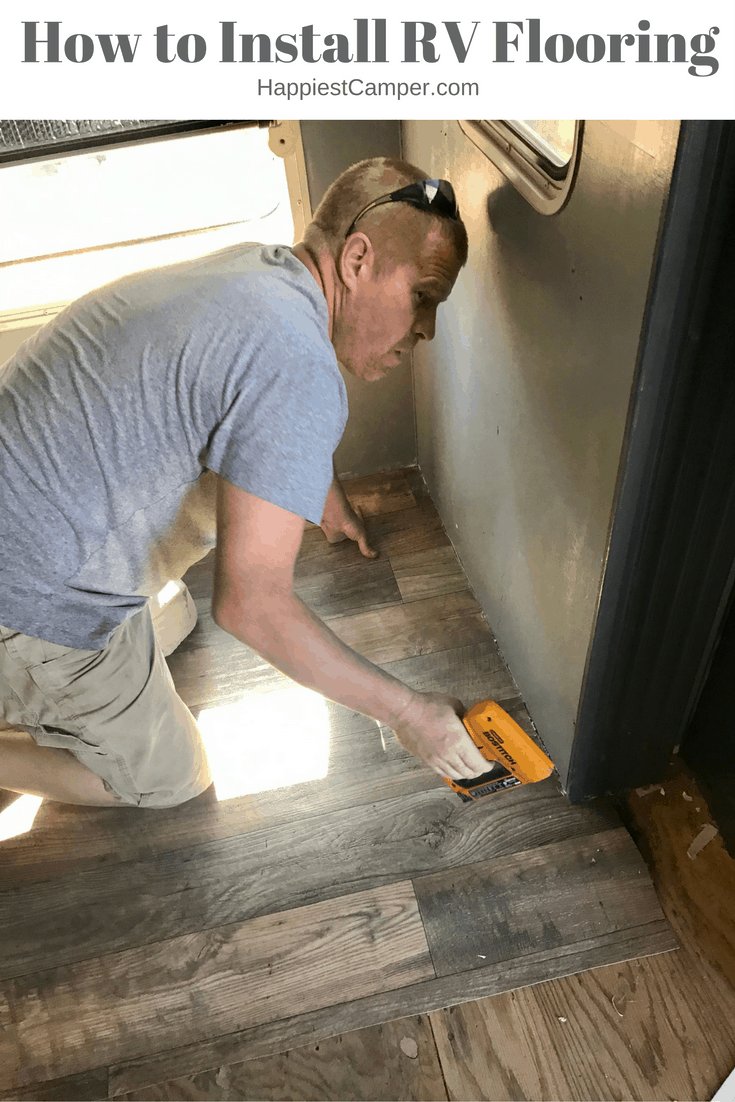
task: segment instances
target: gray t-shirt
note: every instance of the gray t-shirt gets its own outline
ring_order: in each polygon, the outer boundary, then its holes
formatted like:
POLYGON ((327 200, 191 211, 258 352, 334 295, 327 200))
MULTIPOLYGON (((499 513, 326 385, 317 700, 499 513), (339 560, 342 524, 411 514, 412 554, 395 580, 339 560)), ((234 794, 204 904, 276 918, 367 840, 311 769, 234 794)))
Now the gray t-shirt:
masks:
POLYGON ((156 552, 176 531, 183 505, 212 470, 248 492, 318 524, 332 477, 332 456, 348 417, 346 393, 329 337, 327 303, 311 274, 285 246, 239 245, 197 260, 128 276, 78 300, 23 345, 0 373, 0 624, 49 641, 85 649, 100 649, 120 622, 144 606, 145 596, 168 579, 156 575, 166 558, 156 552))

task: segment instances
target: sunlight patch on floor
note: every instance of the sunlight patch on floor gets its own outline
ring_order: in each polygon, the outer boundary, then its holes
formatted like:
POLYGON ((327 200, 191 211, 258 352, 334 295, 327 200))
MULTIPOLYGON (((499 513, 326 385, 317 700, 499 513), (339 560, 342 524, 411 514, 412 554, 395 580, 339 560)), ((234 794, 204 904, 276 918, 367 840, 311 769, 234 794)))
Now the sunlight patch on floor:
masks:
POLYGON ((322 695, 295 685, 274 692, 252 693, 234 703, 203 709, 198 718, 218 799, 222 800, 324 778, 329 768, 330 720, 326 702, 322 695))
POLYGON ((43 801, 42 797, 29 795, 21 795, 18 799, 0 812, 0 842, 27 833, 31 830, 34 820, 40 806, 43 801))

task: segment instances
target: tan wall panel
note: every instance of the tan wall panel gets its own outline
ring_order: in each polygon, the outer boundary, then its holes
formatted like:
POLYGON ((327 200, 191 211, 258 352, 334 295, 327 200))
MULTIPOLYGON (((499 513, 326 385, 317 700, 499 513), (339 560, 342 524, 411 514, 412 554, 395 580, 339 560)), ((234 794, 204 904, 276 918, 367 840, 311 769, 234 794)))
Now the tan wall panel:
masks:
POLYGON ((25 340, 34 334, 40 328, 39 324, 28 327, 11 329, 4 331, 0 330, 0 368, 5 364, 25 340))

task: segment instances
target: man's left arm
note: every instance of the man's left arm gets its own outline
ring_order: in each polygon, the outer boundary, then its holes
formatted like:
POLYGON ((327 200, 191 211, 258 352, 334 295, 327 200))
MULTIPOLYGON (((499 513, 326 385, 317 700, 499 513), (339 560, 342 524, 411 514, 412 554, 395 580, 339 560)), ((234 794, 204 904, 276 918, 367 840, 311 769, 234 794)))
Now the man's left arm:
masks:
POLYGON ((364 522, 360 508, 351 506, 335 470, 326 502, 321 523, 321 527, 329 543, 336 543, 348 538, 356 542, 363 556, 375 559, 379 553, 370 547, 364 522))

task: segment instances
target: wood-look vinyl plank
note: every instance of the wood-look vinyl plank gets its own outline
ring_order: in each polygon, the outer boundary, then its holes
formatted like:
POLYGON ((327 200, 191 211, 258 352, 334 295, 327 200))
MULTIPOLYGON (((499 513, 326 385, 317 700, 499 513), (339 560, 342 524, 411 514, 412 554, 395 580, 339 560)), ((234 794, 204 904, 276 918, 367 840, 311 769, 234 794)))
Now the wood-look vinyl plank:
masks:
MULTIPOLYGON (((68 875, 191 846, 357 806, 433 790, 445 791, 443 780, 399 746, 391 730, 378 731, 373 721, 328 703, 331 745, 329 771, 325 778, 219 801, 213 789, 180 807, 156 810, 79 808, 43 802, 28 833, 3 841, 0 883, 29 882, 68 875)), ((504 705, 522 726, 527 715, 521 702, 511 705, 504 705)), ((506 807, 513 807, 521 792, 501 794, 506 807)), ((524 800, 531 790, 523 789, 524 800)))
MULTIPOLYGON (((362 511, 364 517, 374 517, 407 509, 416 509, 416 501, 408 483, 406 472, 397 471, 373 475, 363 476, 343 481, 349 500, 362 511)), ((211 590, 215 553, 212 549, 206 556, 187 571, 186 583, 195 602, 211 600, 211 590)), ((306 524, 306 531, 312 533, 307 543, 307 547, 323 545, 322 550, 328 555, 330 547, 318 525, 306 524)), ((361 562, 361 555, 354 562, 361 562)))
POLYGON ((145 1085, 229 1063, 247 1056, 253 1058, 272 1054, 326 1037, 360 1028, 506 992, 568 974, 653 954, 669 952, 675 946, 668 923, 662 918, 649 926, 602 935, 571 948, 544 950, 466 973, 422 982, 391 991, 236 1032, 207 1041, 114 1064, 110 1068, 110 1095, 133 1090, 145 1085))
MULTIPOLYGON (((251 827, 363 803, 411 791, 441 786, 441 782, 399 747, 390 731, 384 732, 386 750, 379 746, 373 722, 327 701, 331 744, 329 774, 324 780, 209 805, 200 798, 176 809, 140 812, 133 809, 86 809, 43 803, 30 833, 4 842, 0 881, 37 879, 92 867, 104 861, 133 860, 138 852, 150 853, 236 834, 251 827), (393 757, 397 752, 405 764, 405 774, 393 757)), ((502 703, 526 730, 532 731, 520 698, 493 641, 487 641, 385 665, 395 675, 420 690, 452 692, 469 704, 488 695, 502 703)), ((233 641, 229 650, 220 649, 215 660, 203 650, 199 655, 175 653, 169 660, 178 689, 196 714, 210 703, 227 704, 241 698, 247 685, 260 689, 291 688, 292 683, 253 652, 233 641)))
MULTIPOLYGON (((206 708, 230 705, 253 694, 288 695, 294 688, 294 683, 249 648, 232 640, 232 645, 221 646, 214 653, 207 649, 189 652, 177 651, 167 660, 178 692, 196 717, 206 708)), ((482 632, 483 639, 479 642, 436 652, 430 650, 425 654, 380 664, 390 673, 419 691, 443 691, 462 698, 468 706, 480 699, 489 698, 497 700, 509 711, 522 704, 517 689, 487 632, 482 632)), ((328 714, 330 730, 333 736, 342 731, 369 729, 374 722, 328 700, 325 705, 328 714)), ((419 635, 416 645, 427 646, 419 635)), ((401 627, 406 628, 407 619, 402 617, 401 627)))
POLYGON ((294 591, 320 618, 326 619, 349 612, 363 611, 401 602, 402 597, 389 561, 384 559, 373 562, 369 561, 296 580, 294 591))
POLYGON ((194 934, 9 981, 0 986, 0 1090, 157 1052, 171 1045, 209 1040, 219 1035, 332 1006, 336 999, 356 1000, 431 978, 433 971, 411 883, 396 883, 387 887, 194 934))
POLYGON ((451 546, 438 514, 432 503, 428 502, 415 508, 378 516, 368 520, 368 530, 380 554, 389 558, 406 553, 423 551, 438 547, 451 546))
POLYGON ((732 950, 732 915, 735 908, 735 864, 715 837, 693 859, 687 852, 703 827, 711 823, 707 805, 690 771, 675 757, 664 782, 631 793, 619 803, 650 867, 658 897, 682 948, 677 952, 590 971, 431 1015, 451 1098, 496 1099, 711 1099, 735 1063, 735 973, 732 950))
MULTIPOLYGON (((277 694, 293 691, 297 684, 274 667, 250 648, 234 640, 214 649, 204 648, 193 651, 176 650, 167 660, 177 691, 195 716, 205 707, 219 706, 246 699, 248 695, 277 694)), ((417 624, 422 634, 417 633, 417 646, 426 645, 424 639, 432 633, 424 624, 427 613, 425 609, 422 614, 411 617, 392 616, 391 625, 398 620, 407 632, 412 623, 417 624)), ((358 715, 345 707, 327 700, 331 726, 343 726, 344 719, 337 722, 335 708, 346 714, 358 715)), ((349 630, 349 617, 337 618, 337 624, 347 623, 346 634, 349 630)), ((379 618, 372 622, 375 632, 379 632, 379 618)), ((445 610, 449 619, 452 610, 445 610)), ((364 622, 358 620, 358 628, 364 622)))
POLYGON ((205 705, 225 704, 244 697, 249 692, 259 692, 277 688, 285 681, 294 684, 253 650, 222 632, 225 638, 218 646, 187 646, 191 637, 167 658, 167 662, 178 693, 195 715, 205 705))
POLYGON ((644 926, 660 917, 660 908, 643 863, 626 830, 622 829, 571 839, 497 859, 470 864, 413 879, 434 964, 438 977, 467 971, 523 955, 532 947, 552 949, 581 942, 602 934, 611 934, 625 926, 644 926))
POLYGON ((468 591, 443 595, 377 610, 336 617, 330 620, 330 627, 342 641, 372 661, 382 665, 419 654, 426 654, 484 641, 491 637, 489 629, 474 596, 468 591))
MULTIPOLYGON (((28 835, 3 842, 4 899, 12 900, 0 921, 5 967, 16 976, 0 985, 0 1090, 26 1091, 25 1097, 64 1097, 60 1077, 77 1074, 80 1093, 109 1073, 110 1095, 196 1075, 248 1061, 312 1046, 260 1070, 264 1093, 287 1074, 294 1097, 307 1081, 341 1094, 314 1047, 321 1039, 647 954, 667 952, 676 943, 659 910, 642 926, 637 886, 607 908, 632 904, 616 927, 556 920, 561 895, 550 893, 556 927, 579 934, 559 946, 528 893, 519 892, 517 913, 542 935, 497 940, 518 954, 437 979, 429 953, 413 884, 486 864, 489 878, 513 867, 523 888, 518 856, 541 846, 550 864, 572 869, 567 882, 591 889, 571 855, 581 853, 576 841, 600 833, 610 854, 628 837, 605 804, 571 809, 553 779, 467 806, 375 723, 329 702, 319 703, 328 745, 326 775, 287 784, 292 716, 299 715, 298 737, 306 728, 301 690, 215 626, 210 611, 212 555, 186 574, 201 622, 170 662, 179 690, 216 741, 258 730, 242 718, 265 704, 280 760, 261 783, 281 782, 277 789, 221 796, 233 779, 226 753, 220 789, 167 812, 42 806, 28 835)), ((532 733, 529 716, 468 590, 419 595, 408 602, 334 616, 330 624, 360 641, 352 643, 416 688, 448 690, 466 702, 494 696, 532 733)), ((406 586, 432 586, 450 545, 419 476, 411 472, 348 488, 381 551, 380 568, 403 563, 406 586)), ((327 602, 360 575, 369 594, 371 564, 351 542, 330 546, 317 527, 305 531, 296 582, 327 602)), ((524 874, 547 894, 547 879, 533 856, 524 874)), ((371 1049, 370 1037, 351 1033, 358 1064, 371 1049)), ((455 947, 436 949, 438 959, 456 951, 463 939, 450 922, 455 947)), ((210 1089, 211 1081, 179 1084, 182 1090, 210 1089)), ((257 744, 242 756, 254 770, 257 744)), ((623 871, 633 859, 623 846, 619 858, 623 871)), ((482 899, 487 912, 486 889, 464 894, 482 899)))
MULTIPOLYGON (((331 560, 325 562, 323 571, 295 578, 294 591, 319 616, 325 619, 347 612, 375 608, 388 604, 400 603, 402 597, 387 556, 375 561, 364 559, 361 555, 361 560, 344 566, 331 566, 331 560)), ((174 654, 234 643, 233 638, 216 625, 211 614, 211 579, 203 578, 203 568, 193 579, 187 571, 186 582, 194 599, 198 616, 197 624, 174 654)))
MULTIPOLYGON (((368 561, 361 553, 354 541, 346 540, 331 544, 326 539, 320 528, 314 527, 305 529, 299 554, 294 567, 294 578, 297 583, 313 576, 351 567, 358 567, 368 561)), ((366 527, 370 536, 373 532, 374 519, 366 518, 366 527)), ((383 552, 379 559, 388 558, 383 552)))
MULTIPOLYGON (((190 847, 139 856, 136 860, 47 880, 10 884, 0 898, 0 928, 4 948, 0 976, 7 979, 142 946, 295 908, 442 870, 459 881, 458 898, 462 900, 462 878, 486 876, 482 860, 496 860, 502 869, 517 869, 511 855, 538 846, 524 861, 517 890, 522 904, 544 910, 546 901, 529 875, 536 859, 541 878, 549 865, 553 882, 558 856, 547 847, 568 842, 576 857, 579 837, 616 835, 621 878, 635 847, 608 807, 571 808, 551 780, 466 805, 440 781, 441 789, 419 792, 277 825, 190 847), (523 875, 529 878, 529 896, 522 896, 523 875), (75 922, 78 914, 85 914, 83 926, 75 922)), ((432 893, 442 890, 421 879, 420 901, 426 929, 433 929, 432 893)))
MULTIPOLYGON (((381 559, 390 559, 397 554, 420 551, 443 546, 451 546, 435 510, 427 505, 366 518, 366 527, 369 539, 374 549, 378 551, 381 559)), ((353 541, 346 540, 335 544, 329 544, 319 528, 312 528, 305 531, 294 573, 295 579, 302 579, 321 572, 358 564, 366 561, 353 541)))
POLYGON ((451 592, 469 590, 469 584, 452 546, 443 546, 421 551, 414 551, 392 554, 390 560, 400 593, 405 602, 451 592))
MULTIPOLYGON (((454 554, 437 517, 429 512, 412 509, 409 523, 404 530, 400 523, 405 513, 388 514, 375 520, 374 524, 382 523, 387 531, 375 533, 376 545, 381 551, 381 559, 374 561, 366 560, 352 540, 330 545, 318 528, 306 532, 301 554, 294 569, 295 591, 319 616, 328 619, 348 611, 373 608, 398 603, 403 599, 392 569, 392 547, 412 546, 412 541, 420 546, 428 541, 434 551, 454 554), (422 525, 416 528, 417 513, 422 525)), ((213 648, 232 643, 231 638, 214 623, 210 611, 213 557, 211 552, 206 559, 192 567, 185 579, 197 607, 198 623, 171 658, 202 648, 213 648)), ((439 594, 458 591, 470 593, 468 584, 458 585, 455 579, 445 585, 435 584, 432 591, 439 594)), ((414 579, 412 600, 417 599, 420 582, 414 579)), ((410 550, 409 558, 428 553, 410 550)), ((443 570, 446 576, 448 568, 434 565, 434 571, 443 570)), ((431 595, 432 585, 426 582, 427 595, 431 595)), ((419 566, 413 566, 413 575, 419 575, 419 566)), ((396 556, 399 560, 407 557, 404 551, 396 556)), ((423 574, 428 577, 429 566, 425 564, 423 574)))
POLYGON ((75 1102, 97 1102, 108 1097, 108 1071, 106 1066, 76 1075, 69 1076, 26 1085, 8 1092, 0 1090, 0 1102, 53 1102, 66 1102, 71 1099, 75 1102))
POLYGON ((521 701, 518 690, 489 632, 478 642, 412 656, 383 664, 386 670, 418 691, 444 692, 461 699, 468 708, 482 699, 494 699, 507 710, 521 701))
MULTIPOLYGON (((26 883, 92 870, 179 848, 229 838, 269 826, 301 821, 330 812, 433 790, 445 791, 446 787, 440 777, 398 747, 381 755, 374 765, 359 772, 332 769, 326 778, 218 802, 215 789, 181 807, 159 810, 85 808, 84 816, 66 805, 43 803, 30 833, 3 842, 3 862, 0 866, 0 883, 26 883)), ((387 732, 386 745, 395 739, 387 732)))
MULTIPOLYGON (((328 701, 323 701, 324 721, 329 740, 328 772, 325 777, 273 789, 269 785, 259 792, 219 799, 215 788, 179 807, 167 809, 117 809, 79 808, 43 801, 29 832, 3 841, 0 883, 26 882, 62 876, 108 864, 135 860, 139 857, 233 836, 272 825, 299 821, 328 812, 426 790, 445 787, 440 778, 400 746, 391 731, 380 731, 375 721, 328 701)), ((278 673, 279 681, 268 697, 272 715, 284 710, 295 684, 278 673), (279 699, 281 688, 286 703, 279 699)), ((237 699, 241 693, 223 694, 217 704, 237 699)), ((243 754, 247 745, 247 734, 243 735, 243 754)))
POLYGON ((710 1099, 733 1065, 735 1045, 731 1027, 733 1009, 714 1001, 687 953, 673 952, 601 968, 434 1013, 430 1015, 451 1099, 502 1100, 570 1099, 581 1102, 633 1100, 710 1099))
POLYGON ((416 1016, 325 1039, 310 1045, 263 1058, 234 1063, 116 1096, 119 1101, 153 1102, 157 1100, 194 1099, 236 1102, 251 1100, 286 1100, 294 1102, 318 1099, 338 1102, 386 1100, 447 1100, 447 1095, 428 1017, 416 1016))
MULTIPOLYGON (((473 619, 470 631, 481 635, 481 640, 433 650, 432 627, 442 631, 441 624, 428 623, 429 646, 419 634, 414 642, 417 647, 427 646, 425 652, 390 661, 381 660, 380 666, 417 690, 446 692, 458 697, 469 706, 481 699, 495 699, 508 710, 520 697, 516 686, 489 632, 481 631, 473 619)), ((167 660, 178 692, 196 716, 203 705, 228 703, 241 698, 249 691, 270 691, 292 682, 244 644, 231 639, 215 649, 177 650, 167 660)), ((363 625, 379 634, 384 619, 377 614, 365 621, 359 621, 353 631, 363 630, 363 625)), ((399 615, 385 624, 388 629, 398 620, 402 629, 423 618, 399 615)))

